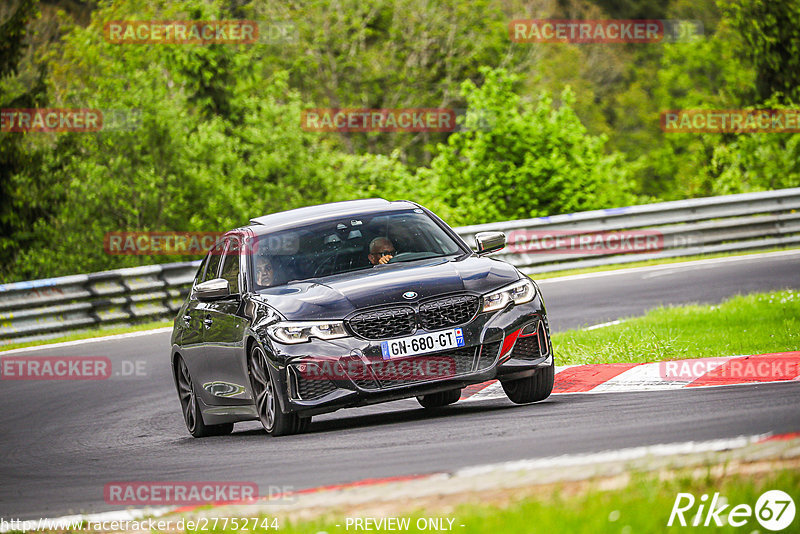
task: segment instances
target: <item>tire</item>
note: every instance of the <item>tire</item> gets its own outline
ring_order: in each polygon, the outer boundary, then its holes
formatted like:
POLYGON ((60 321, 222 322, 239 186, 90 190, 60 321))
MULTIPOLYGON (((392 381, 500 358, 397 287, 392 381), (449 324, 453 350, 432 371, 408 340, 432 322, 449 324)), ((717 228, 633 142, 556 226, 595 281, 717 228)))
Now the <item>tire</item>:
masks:
POLYGON ((301 417, 294 413, 285 414, 281 410, 276 394, 276 388, 269 372, 269 364, 262 348, 255 343, 250 351, 249 362, 250 379, 259 419, 266 432, 274 437, 299 433, 306 431, 310 425, 311 417, 301 417))
POLYGON ((541 401, 545 399, 551 394, 554 383, 554 366, 552 365, 547 367, 538 369, 534 375, 524 378, 505 382, 501 382, 503 388, 506 394, 511 401, 517 404, 523 404, 541 401))
POLYGON ((429 409, 443 407, 454 403, 458 401, 461 395, 461 388, 457 389, 426 395, 420 396, 417 397, 418 402, 425 408, 429 409))
POLYGON ((198 438, 213 436, 227 435, 233 431, 234 423, 229 423, 214 425, 207 425, 204 423, 197 396, 195 395, 194 385, 186 365, 182 357, 178 356, 176 363, 175 370, 177 388, 185 423, 188 431, 193 437, 198 438))

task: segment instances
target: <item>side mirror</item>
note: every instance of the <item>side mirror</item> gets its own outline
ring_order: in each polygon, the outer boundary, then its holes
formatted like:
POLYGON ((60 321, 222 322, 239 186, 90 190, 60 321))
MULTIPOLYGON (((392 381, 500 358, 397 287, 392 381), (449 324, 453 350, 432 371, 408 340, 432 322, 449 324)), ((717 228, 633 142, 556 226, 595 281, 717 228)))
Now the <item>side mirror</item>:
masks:
POLYGON ((478 255, 483 255, 498 251, 502 249, 506 246, 506 235, 502 232, 480 232, 475 235, 477 246, 477 251, 478 255))
POLYGON ((197 299, 201 301, 209 301, 224 298, 230 296, 230 291, 229 282, 222 278, 216 278, 196 285, 194 289, 194 293, 197 299))

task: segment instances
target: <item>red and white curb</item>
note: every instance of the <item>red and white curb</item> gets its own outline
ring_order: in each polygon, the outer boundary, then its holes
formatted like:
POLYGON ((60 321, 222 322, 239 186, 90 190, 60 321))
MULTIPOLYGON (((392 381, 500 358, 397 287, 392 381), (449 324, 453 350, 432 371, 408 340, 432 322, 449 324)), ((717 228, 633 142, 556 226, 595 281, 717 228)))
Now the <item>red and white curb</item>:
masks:
MULTIPOLYGON (((778 382, 800 381, 800 351, 741 356, 679 360, 650 363, 623 363, 557 366, 553 394, 585 393, 630 392, 778 382)), ((499 381, 493 380, 464 388, 460 402, 506 398, 499 381)))

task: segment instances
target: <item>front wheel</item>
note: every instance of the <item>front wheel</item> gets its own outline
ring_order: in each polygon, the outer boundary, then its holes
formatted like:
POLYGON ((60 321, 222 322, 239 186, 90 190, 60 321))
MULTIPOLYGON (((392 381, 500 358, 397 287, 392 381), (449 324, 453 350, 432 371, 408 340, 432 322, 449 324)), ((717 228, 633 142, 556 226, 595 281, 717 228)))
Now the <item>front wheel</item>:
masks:
POLYGON ((554 384, 554 365, 542 368, 539 368, 532 376, 524 378, 509 381, 501 382, 503 388, 506 394, 511 401, 518 404, 525 404, 540 401, 545 399, 551 394, 554 384))
POLYGON ((416 397, 418 401, 424 408, 437 408, 452 404, 458 401, 461 395, 461 388, 457 389, 430 394, 416 397))
POLYGON ((310 426, 311 417, 300 418, 295 412, 286 414, 281 411, 277 397, 277 391, 269 371, 269 364, 262 348, 255 344, 250 352, 249 363, 251 385, 259 418, 266 432, 272 436, 288 435, 303 432, 310 426))
POLYGON ((206 425, 203 420, 202 415, 189 371, 182 357, 178 356, 175 370, 178 393, 186 426, 189 432, 193 437, 197 438, 230 434, 235 424, 229 423, 214 425, 206 425))

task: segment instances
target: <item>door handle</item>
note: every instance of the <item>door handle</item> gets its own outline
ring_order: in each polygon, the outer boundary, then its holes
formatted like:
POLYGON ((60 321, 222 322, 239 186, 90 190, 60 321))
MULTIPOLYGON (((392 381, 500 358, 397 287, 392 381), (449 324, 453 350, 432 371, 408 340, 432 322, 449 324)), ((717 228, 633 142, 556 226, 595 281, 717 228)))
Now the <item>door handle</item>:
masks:
POLYGON ((213 323, 213 320, 209 317, 211 316, 206 316, 203 321, 205 328, 210 328, 213 323))

